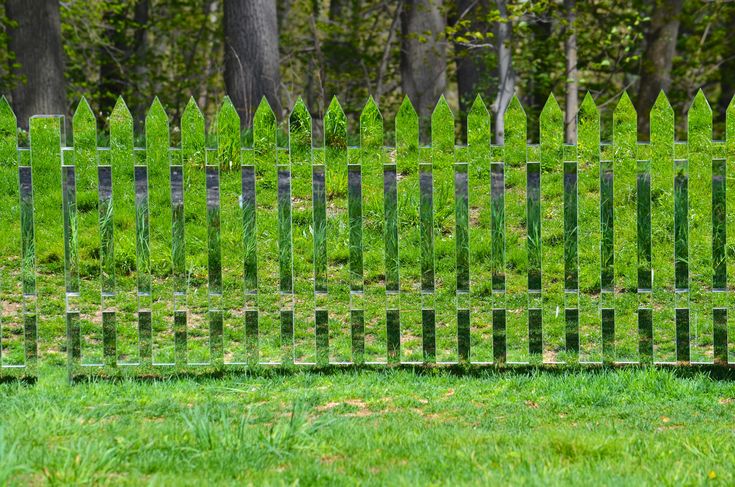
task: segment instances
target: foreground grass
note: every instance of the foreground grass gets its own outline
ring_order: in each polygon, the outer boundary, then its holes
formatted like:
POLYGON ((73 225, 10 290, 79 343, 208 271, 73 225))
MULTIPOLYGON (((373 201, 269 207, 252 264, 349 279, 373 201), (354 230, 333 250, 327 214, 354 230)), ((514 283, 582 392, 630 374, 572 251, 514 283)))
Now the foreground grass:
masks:
POLYGON ((62 368, 48 367, 37 385, 5 384, 0 387, 3 418, 0 430, 0 484, 108 484, 197 485, 215 483, 422 485, 434 483, 575 484, 597 485, 628 484, 686 485, 710 482, 734 483, 735 445, 732 419, 735 412, 735 384, 701 375, 682 377, 670 371, 651 369, 516 373, 483 372, 478 376, 455 376, 435 370, 419 377, 410 371, 350 372, 190 380, 156 382, 88 383, 68 386, 62 368))

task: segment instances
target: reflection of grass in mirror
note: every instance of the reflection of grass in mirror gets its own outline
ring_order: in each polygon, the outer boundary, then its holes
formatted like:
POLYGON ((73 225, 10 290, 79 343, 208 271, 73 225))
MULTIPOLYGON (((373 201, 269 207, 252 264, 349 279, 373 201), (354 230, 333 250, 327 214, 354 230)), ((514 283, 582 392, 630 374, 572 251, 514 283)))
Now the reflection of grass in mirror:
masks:
POLYGON ((433 230, 434 226, 433 211, 433 175, 430 167, 422 166, 419 173, 420 181, 420 239, 421 259, 422 291, 434 291, 434 251, 433 230))
POLYGON ((147 197, 142 201, 136 202, 136 209, 135 213, 136 223, 136 243, 138 287, 139 292, 150 292, 150 248, 148 218, 148 202, 147 197))
POLYGON ((293 255, 292 246, 291 223, 290 170, 278 170, 278 226, 279 230, 278 235, 279 261, 280 292, 292 292, 293 288, 292 269, 292 261, 293 255))
POLYGON ((578 211, 577 207, 578 203, 577 186, 577 167, 576 163, 571 162, 565 163, 564 210, 564 247, 565 289, 572 290, 579 288, 578 279, 578 211))
POLYGON ((688 223, 687 219, 688 209, 688 189, 687 166, 686 161, 677 161, 676 166, 676 173, 674 183, 674 216, 675 226, 674 235, 676 288, 681 289, 685 289, 689 287, 688 250, 688 223))
MULTIPOLYGON (((612 163, 609 161, 601 161, 601 200, 600 204, 601 220, 601 271, 601 285, 603 290, 612 290, 614 287, 614 257, 613 244, 614 240, 613 217, 613 184, 612 163)), ((621 233, 626 229, 620 229, 621 233)))
POLYGON ((505 262, 505 213, 504 190, 504 169, 502 164, 493 164, 491 168, 491 218, 492 248, 491 261, 492 259, 492 272, 493 290, 497 290, 501 291, 505 289, 505 272, 504 268, 505 262))
POLYGON ((349 236, 350 272, 350 284, 351 290, 356 291, 363 289, 363 235, 361 174, 359 166, 352 166, 349 168, 348 189, 349 236))
POLYGON ((541 231, 540 173, 539 163, 529 163, 527 167, 528 171, 527 212, 527 222, 528 276, 528 282, 529 288, 537 290, 541 289, 542 250, 541 231))
POLYGON ((638 281, 638 287, 644 289, 648 289, 652 288, 651 275, 651 193, 650 161, 641 161, 639 165, 637 179, 637 241, 638 281))
POLYGON ((113 206, 111 198, 105 198, 100 203, 100 216, 99 225, 100 229, 101 259, 102 284, 104 292, 109 292, 114 288, 115 268, 114 256, 113 221, 113 206))
POLYGON ((386 290, 393 291, 398 291, 399 287, 398 223, 397 187, 396 176, 396 168, 393 166, 384 169, 384 189, 385 193, 384 198, 385 226, 384 238, 385 242, 385 258, 386 290))
POLYGON ((33 215, 34 210, 33 205, 33 197, 30 185, 30 168, 21 168, 21 190, 20 211, 22 251, 21 274, 24 294, 31 294, 35 293, 35 244, 33 215), (24 172, 27 173, 28 184, 24 184, 24 172))
POLYGON ((727 287, 726 250, 726 162, 724 159, 718 159, 713 162, 712 198, 713 250, 713 278, 712 287, 715 289, 723 289, 727 287))

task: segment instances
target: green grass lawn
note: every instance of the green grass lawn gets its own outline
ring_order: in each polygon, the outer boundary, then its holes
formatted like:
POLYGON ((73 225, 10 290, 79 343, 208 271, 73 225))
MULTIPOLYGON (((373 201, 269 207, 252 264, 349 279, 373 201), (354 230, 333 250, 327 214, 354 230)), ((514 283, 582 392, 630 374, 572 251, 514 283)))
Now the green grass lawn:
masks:
POLYGON ((0 429, 0 485, 54 484, 191 485, 214 484, 363 484, 386 485, 466 484, 691 485, 712 482, 732 486, 735 460, 735 384, 701 375, 655 369, 591 370, 556 372, 483 372, 471 375, 453 375, 445 371, 429 371, 418 376, 412 371, 305 373, 148 382, 133 381, 84 383, 70 386, 60 368, 46 368, 37 385, 7 384, 0 386, 2 417, 0 429))

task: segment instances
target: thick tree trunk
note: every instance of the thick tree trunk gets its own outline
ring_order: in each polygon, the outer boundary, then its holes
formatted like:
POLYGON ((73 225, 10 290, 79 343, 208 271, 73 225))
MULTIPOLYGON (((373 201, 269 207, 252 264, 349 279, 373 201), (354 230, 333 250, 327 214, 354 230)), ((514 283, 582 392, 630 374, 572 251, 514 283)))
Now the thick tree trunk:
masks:
POLYGON ((650 25, 646 35, 646 48, 642 61, 640 82, 638 94, 638 132, 641 137, 648 138, 649 134, 649 113, 660 91, 668 89, 671 82, 670 77, 677 39, 683 0, 653 0, 653 10, 650 25))
POLYGON ((567 33, 565 42, 566 60, 566 81, 565 126, 565 137, 566 143, 571 144, 576 143, 577 134, 576 121, 576 117, 578 109, 578 88, 577 63, 576 20, 576 0, 565 0, 566 24, 567 33))
POLYGON ((224 0, 225 60, 225 82, 228 94, 241 116, 242 123, 251 125, 253 115, 262 96, 266 97, 277 116, 281 115, 281 106, 279 96, 280 79, 276 4, 274 0, 224 0))
POLYGON ((422 121, 422 132, 424 136, 429 133, 428 121, 437 101, 446 88, 446 42, 444 38, 445 20, 441 11, 442 0, 405 0, 401 14, 401 30, 402 34, 400 67, 402 88, 405 94, 409 96, 422 121))
POLYGON ((64 74, 64 64, 59 5, 58 0, 5 0, 6 16, 15 23, 15 27, 9 29, 9 46, 15 55, 15 62, 20 65, 16 73, 22 79, 11 92, 13 107, 20 126, 27 129, 29 116, 40 114, 66 114, 68 109, 66 98, 64 74))
MULTIPOLYGON (((466 45, 456 41, 454 47, 461 121, 466 133, 466 116, 477 94, 481 94, 489 102, 489 88, 487 70, 487 59, 490 40, 472 40, 479 45, 466 45)), ((487 13, 486 0, 456 0, 456 18, 452 19, 453 23, 470 21, 466 28, 461 31, 478 32, 486 34, 486 23, 483 16, 487 13)))
POLYGON ((514 94, 515 88, 515 75, 512 64, 512 24, 507 11, 507 4, 506 0, 496 0, 499 13, 500 19, 497 23, 496 31, 496 35, 498 66, 498 92, 493 107, 495 114, 495 125, 494 125, 496 141, 498 144, 502 144, 504 140, 504 117, 505 111, 511 100, 514 94))

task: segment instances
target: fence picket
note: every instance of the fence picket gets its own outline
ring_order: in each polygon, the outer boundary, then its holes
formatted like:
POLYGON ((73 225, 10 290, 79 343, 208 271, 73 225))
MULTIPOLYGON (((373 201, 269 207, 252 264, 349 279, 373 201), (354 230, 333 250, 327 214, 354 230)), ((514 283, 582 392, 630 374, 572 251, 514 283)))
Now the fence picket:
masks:
MULTIPOLYGON (((0 99, 0 183, 2 203, 10 218, 3 222, 6 229, 7 252, 17 252, 21 248, 21 236, 19 194, 19 155, 17 145, 17 119, 6 98, 3 95, 0 99)), ((3 311, 0 319, 0 366, 19 365, 24 363, 23 359, 25 347, 23 343, 23 309, 16 312, 9 304, 17 299, 23 292, 22 263, 15 259, 4 259, 0 265, 0 299, 3 305, 3 311)))
MULTIPOLYGON (((543 353, 545 357, 557 362, 559 351, 564 349, 565 342, 564 337, 565 324, 564 307, 564 250, 566 246, 553 243, 565 241, 564 214, 565 165, 563 152, 564 144, 564 121, 562 112, 552 93, 548 99, 539 117, 540 168, 536 167, 535 172, 540 179, 541 200, 540 205, 532 205, 532 195, 529 187, 528 202, 529 295, 529 307, 538 309, 542 316, 534 330, 529 330, 529 351, 534 354, 532 337, 538 334, 535 353, 543 353), (541 294, 534 304, 533 290, 541 294), (543 341, 541 334, 543 322, 543 341)), ((528 163, 528 179, 530 183, 534 174, 533 163, 528 163)), ((533 324, 529 310, 529 328, 533 324)))
POLYGON ((173 287, 170 280, 158 277, 170 275, 172 268, 171 252, 172 246, 172 213, 170 185, 171 158, 169 151, 169 126, 168 117, 159 99, 155 98, 146 116, 145 123, 146 144, 145 149, 145 164, 147 169, 148 185, 149 250, 147 256, 150 263, 148 278, 149 294, 140 298, 149 304, 151 313, 151 359, 155 362, 170 363, 174 361, 173 350, 173 341, 167 332, 173 329, 173 287))
POLYGON ((588 92, 584 98, 577 117, 579 180, 579 235, 579 266, 580 272, 579 287, 581 292, 579 306, 580 360, 597 361, 601 359, 600 351, 601 333, 600 309, 601 247, 601 201, 600 132, 600 114, 592 97, 588 92))
MULTIPOLYGON (((636 153, 637 131, 637 116, 630 97, 624 92, 614 111, 613 118, 613 228, 620 229, 637 228, 637 157, 636 153)), ((636 339, 638 329, 636 317, 637 303, 637 254, 635 241, 625 241, 621 235, 622 231, 613 231, 614 299, 615 303, 613 341, 614 356, 617 361, 636 361, 638 344, 636 339)))
MULTIPOLYGON (((114 316, 117 339, 116 361, 129 362, 137 355, 137 332, 131 329, 137 317, 135 290, 136 284, 123 276, 128 273, 137 273, 136 251, 137 247, 136 188, 133 149, 133 119, 122 97, 117 100, 109 119, 110 135, 110 145, 108 161, 100 168, 101 178, 107 170, 111 173, 112 191, 111 217, 113 222, 112 229, 113 240, 111 246, 114 250, 115 271, 120 270, 121 278, 114 277, 114 287, 105 296, 104 308, 110 316, 114 316), (135 235, 130 235, 135 227, 135 235)), ((105 162, 101 156, 100 162, 105 162)))
MULTIPOLYGON (((209 171, 215 173, 219 188, 216 209, 213 201, 207 207, 219 214, 219 229, 210 236, 216 238, 220 242, 212 242, 213 258, 219 260, 213 267, 219 266, 219 286, 215 286, 209 293, 210 309, 210 340, 211 360, 218 365, 224 362, 225 337, 228 344, 238 342, 242 328, 242 310, 244 302, 245 276, 244 230, 242 188, 242 155, 240 131, 240 117, 229 97, 225 97, 217 115, 216 124, 216 136, 217 142, 216 159, 207 161, 209 171)), ((233 353, 228 347, 228 354, 233 353)))
POLYGON ((712 111, 703 92, 699 90, 693 101, 688 114, 689 219, 689 286, 690 330, 690 344, 690 360, 697 362, 711 362, 713 333, 712 318, 712 297, 711 292, 713 281, 712 241, 713 165, 711 148, 712 140, 712 111))
POLYGON ((311 116, 303 100, 298 98, 289 117, 289 158, 291 166, 291 188, 293 256, 293 281, 295 358, 297 362, 315 362, 316 342, 320 341, 324 330, 323 313, 316 313, 315 309, 314 256, 315 241, 317 229, 314 218, 312 138, 312 121, 311 116), (320 323, 315 322, 318 316, 320 323))
MULTIPOLYGON (((727 177, 726 192, 726 218, 727 252, 730 256, 727 260, 727 280, 728 290, 726 298, 727 309, 732 309, 734 295, 730 290, 732 280, 735 275, 735 259, 731 256, 730 251, 735 241, 735 176, 735 129, 735 96, 728 105, 726 112, 725 136, 726 140, 726 173, 727 177)), ((720 349, 720 353, 716 355, 715 359, 724 359, 724 363, 732 363, 729 358, 733 349, 733 345, 729 336, 730 324, 733 320, 733 313, 727 313, 725 327, 719 327, 720 342, 725 344, 725 351, 720 349)))
POLYGON ((491 234, 490 229, 491 215, 490 192, 491 130, 490 115, 480 95, 478 95, 468 113, 467 126, 469 193, 469 221, 468 230, 469 234, 470 322, 470 360, 489 363, 492 359, 491 347, 492 301, 491 234))
POLYGON ((326 190, 329 203, 326 233, 328 239, 327 260, 327 288, 329 333, 328 341, 333 359, 338 362, 350 361, 351 354, 351 343, 348 330, 345 325, 349 326, 350 320, 349 308, 350 298, 350 276, 349 265, 342 264, 349 261, 349 221, 347 209, 347 120, 336 96, 331 101, 324 118, 324 158, 326 190))
POLYGON ((654 360, 672 361, 675 357, 674 300, 675 283, 674 278, 674 231, 674 193, 673 189, 674 173, 674 112, 663 90, 659 95, 650 113, 651 173, 651 193, 656 195, 657 201, 651 205, 652 255, 653 284, 652 293, 654 313, 653 320, 654 360))
MULTIPOLYGON (((35 116, 30 119, 30 162, 34 187, 57 188, 53 191, 37 192, 33 195, 33 205, 43 211, 25 210, 33 213, 35 232, 35 248, 37 275, 34 293, 38 299, 37 304, 33 304, 33 297, 29 295, 27 305, 29 310, 27 328, 33 321, 37 322, 37 326, 46 329, 62 329, 65 315, 64 307, 58 299, 50 299, 54 296, 64 296, 65 290, 61 280, 55 278, 54 273, 62 270, 64 239, 61 190, 61 178, 62 156, 61 152, 63 121, 62 116, 35 116), (33 318, 33 309, 38 309, 38 319, 33 318)), ((33 358, 36 354, 32 352, 30 358, 27 352, 27 359, 33 358)))
POLYGON ((400 272, 400 310, 401 360, 418 361, 422 356, 421 349, 422 326, 421 309, 421 282, 422 282, 419 220, 419 123, 418 116, 409 98, 405 96, 395 119, 395 132, 396 162, 397 170, 400 176, 397 184, 399 220, 398 224, 400 272))
POLYGON ((379 362, 386 361, 387 347, 385 304, 386 300, 385 263, 385 244, 383 240, 385 226, 383 141, 383 119, 375 100, 371 96, 366 103, 360 115, 360 148, 359 155, 362 174, 363 222, 364 292, 365 327, 364 332, 365 360, 379 362), (371 228, 378 231, 364 231, 371 228))
POLYGON ((189 342, 198 342, 204 333, 199 327, 201 322, 206 322, 209 311, 208 287, 206 292, 197 286, 189 287, 189 280, 208 273, 208 254, 205 250, 208 239, 208 226, 206 222, 207 209, 206 204, 206 171, 205 122, 204 117, 193 98, 190 98, 182 114, 180 125, 181 135, 181 159, 184 182, 184 243, 186 250, 185 274, 186 284, 181 290, 186 294, 179 297, 179 303, 185 312, 186 320, 177 329, 179 337, 174 339, 177 347, 177 363, 181 358, 192 363, 201 363, 207 359, 199 351, 200 347, 190 347, 189 342), (185 357, 178 357, 179 349, 185 357), (207 256, 206 260, 198 256, 207 256))
MULTIPOLYGON (((259 361, 259 344, 270 351, 265 357, 272 359, 274 350, 282 350, 280 345, 286 337, 281 331, 291 330, 287 315, 281 317, 278 276, 279 256, 279 246, 278 233, 270 229, 278 228, 277 197, 278 179, 276 145, 276 117, 267 101, 263 97, 256 111, 253 124, 253 147, 256 176, 257 207, 256 214, 256 222, 258 249, 257 258, 258 286, 258 310, 246 313, 246 333, 247 361, 252 366, 259 361)), ((282 359, 283 351, 276 355, 282 359)))
POLYGON ((507 312, 506 339, 508 358, 510 362, 526 361, 529 349, 528 330, 527 294, 528 268, 527 235, 525 222, 527 215, 527 199, 525 190, 527 179, 527 116, 518 98, 514 96, 505 113, 504 153, 505 175, 505 277, 505 308, 507 312))
MULTIPOLYGON (((92 336, 94 342, 100 343, 100 335, 89 319, 94 313, 99 297, 88 284, 81 285, 79 273, 79 253, 93 250, 84 248, 96 240, 98 228, 96 206, 97 194, 97 182, 94 173, 97 163, 96 119, 85 98, 82 98, 74 114, 72 121, 74 146, 73 152, 64 150, 62 174, 62 207, 64 215, 66 310, 68 330, 68 349, 76 360, 80 359, 83 339, 92 336)), ((97 347, 90 346, 86 354, 92 363, 101 363, 97 347)))
MULTIPOLYGON (((433 183, 434 225, 434 264, 435 270, 434 301, 436 329, 435 333, 437 353, 436 359, 441 362, 456 361, 458 349, 458 329, 457 300, 462 299, 461 309, 467 309, 466 294, 457 295, 456 257, 457 253, 456 244, 455 155, 455 143, 454 116, 445 98, 441 96, 431 116, 431 154, 433 183)), ((466 177, 466 161, 463 161, 462 169, 466 177)), ((461 341, 466 342, 466 336, 462 336, 461 341)))

